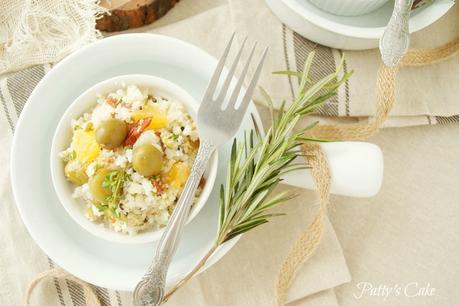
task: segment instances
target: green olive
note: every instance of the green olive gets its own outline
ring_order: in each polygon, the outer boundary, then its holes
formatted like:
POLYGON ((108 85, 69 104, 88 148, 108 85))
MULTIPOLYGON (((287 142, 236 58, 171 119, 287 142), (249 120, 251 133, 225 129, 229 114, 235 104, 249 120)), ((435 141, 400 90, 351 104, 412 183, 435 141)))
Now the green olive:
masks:
POLYGON ((134 170, 146 177, 159 174, 162 168, 163 164, 163 159, 162 154, 156 147, 151 144, 143 144, 136 147, 133 151, 132 162, 134 170))
POLYGON ((88 183, 90 192, 95 200, 101 202, 102 202, 108 197, 112 195, 112 193, 110 189, 103 186, 103 183, 109 171, 106 169, 99 169, 94 176, 90 178, 88 183))
POLYGON ((65 175, 68 179, 68 180, 77 185, 81 185, 87 182, 88 181, 88 177, 85 171, 84 167, 81 166, 78 161, 73 160, 68 162, 65 166, 64 171, 65 175))
POLYGON ((117 119, 112 118, 107 120, 100 123, 95 132, 96 140, 99 144, 104 146, 104 147, 109 149, 113 149, 121 145, 124 141, 128 133, 127 129, 127 125, 125 121, 117 119))

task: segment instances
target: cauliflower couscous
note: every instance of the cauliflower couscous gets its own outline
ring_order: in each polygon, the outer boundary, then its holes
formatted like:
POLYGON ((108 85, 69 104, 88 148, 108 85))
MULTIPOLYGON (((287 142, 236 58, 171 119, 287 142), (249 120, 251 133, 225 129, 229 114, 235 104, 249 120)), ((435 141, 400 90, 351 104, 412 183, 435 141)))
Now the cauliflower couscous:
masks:
MULTIPOLYGON (((158 229, 166 225, 188 177, 199 146, 199 141, 194 121, 180 102, 157 96, 149 90, 132 85, 123 85, 116 91, 104 96, 97 96, 97 105, 91 110, 71 122, 73 134, 70 146, 60 154, 65 164, 65 176, 75 186, 73 197, 83 202, 86 207, 85 213, 88 219, 106 226, 118 232, 131 234, 150 229, 158 229)), ((195 199, 199 196, 204 180, 202 180, 195 199)))

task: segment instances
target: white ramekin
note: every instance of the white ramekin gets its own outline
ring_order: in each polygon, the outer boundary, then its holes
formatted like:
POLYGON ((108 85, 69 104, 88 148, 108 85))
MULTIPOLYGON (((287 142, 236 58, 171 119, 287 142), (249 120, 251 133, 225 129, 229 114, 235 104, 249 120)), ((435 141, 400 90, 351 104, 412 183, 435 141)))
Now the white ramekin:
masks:
MULTIPOLYGON (((116 232, 106 227, 88 220, 84 215, 85 205, 72 197, 74 186, 64 176, 64 164, 58 154, 70 145, 72 135, 71 120, 80 116, 94 107, 96 94, 107 94, 116 90, 124 84, 129 85, 136 85, 140 87, 152 89, 157 94, 181 102, 191 116, 196 120, 197 112, 199 105, 197 101, 183 89, 177 85, 167 80, 155 76, 135 74, 136 75, 123 75, 106 80, 96 84, 84 92, 67 108, 56 129, 52 143, 50 158, 51 158, 51 174, 54 188, 61 203, 72 218, 82 227, 94 235, 109 241, 126 244, 139 244, 158 241, 165 229, 143 231, 135 235, 129 235, 116 232)), ((192 220, 204 206, 213 188, 216 176, 218 163, 217 151, 214 153, 204 174, 206 182, 200 196, 189 213, 188 222, 192 220)))
POLYGON ((377 9, 386 3, 389 0, 308 0, 316 6, 323 10, 336 15, 343 16, 353 16, 362 15, 368 13, 377 9))

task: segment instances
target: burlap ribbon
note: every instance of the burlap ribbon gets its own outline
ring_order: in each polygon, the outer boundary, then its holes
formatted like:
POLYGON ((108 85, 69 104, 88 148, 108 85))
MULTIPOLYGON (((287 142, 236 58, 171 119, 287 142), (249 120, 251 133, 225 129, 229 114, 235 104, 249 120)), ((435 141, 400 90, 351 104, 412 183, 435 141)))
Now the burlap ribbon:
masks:
MULTIPOLYGON (((395 89, 397 72, 401 67, 418 66, 428 65, 445 60, 459 53, 459 36, 445 45, 431 49, 410 49, 397 67, 390 68, 381 64, 379 69, 376 84, 376 112, 375 117, 363 123, 336 125, 317 125, 312 132, 312 136, 320 138, 340 140, 362 140, 370 137, 379 131, 387 117, 395 101, 395 89)), ((327 213, 327 207, 329 203, 329 193, 331 180, 326 158, 319 145, 313 144, 307 144, 302 147, 308 162, 312 168, 311 172, 315 182, 320 203, 319 209, 311 224, 307 227, 288 254, 281 265, 276 288, 277 300, 277 305, 285 305, 287 298, 287 293, 298 271, 313 253, 320 241, 323 228, 323 221, 327 213)))
MULTIPOLYGON (((459 53, 459 36, 452 41, 435 49, 410 49, 397 67, 390 68, 380 65, 376 85, 376 113, 374 118, 362 123, 339 125, 318 125, 313 129, 312 136, 322 138, 341 140, 361 140, 366 139, 378 132, 391 110, 395 100, 395 92, 396 76, 399 68, 407 66, 419 66, 431 64, 445 60, 459 53)), ((330 196, 330 173, 325 155, 318 144, 309 143, 302 146, 308 162, 312 168, 311 172, 316 184, 320 205, 317 213, 312 222, 298 239, 281 265, 276 288, 277 304, 282 305, 286 304, 287 293, 298 271, 313 253, 321 239, 330 196)), ((25 294, 24 305, 30 305, 31 294, 40 282, 53 280, 58 278, 71 281, 81 286, 85 293, 87 306, 100 306, 101 304, 91 286, 61 269, 53 269, 38 275, 30 284, 25 294)))

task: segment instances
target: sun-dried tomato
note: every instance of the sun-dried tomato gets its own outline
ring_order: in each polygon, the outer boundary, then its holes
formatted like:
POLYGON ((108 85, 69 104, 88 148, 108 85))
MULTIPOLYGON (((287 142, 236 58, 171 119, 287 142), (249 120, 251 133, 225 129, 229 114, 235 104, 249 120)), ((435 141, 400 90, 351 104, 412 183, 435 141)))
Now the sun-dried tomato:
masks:
POLYGON ((132 102, 122 102, 121 105, 126 108, 131 108, 132 106, 132 102))
POLYGON ((157 194, 162 194, 167 187, 165 183, 163 181, 159 180, 153 180, 151 181, 153 186, 156 190, 157 194))
POLYGON ((116 99, 110 96, 108 96, 105 101, 107 101, 105 102, 113 107, 116 107, 118 105, 119 101, 116 99))
POLYGON ((134 124, 130 129, 124 143, 125 146, 131 146, 135 143, 142 133, 150 123, 151 121, 151 116, 147 118, 141 119, 134 124))

